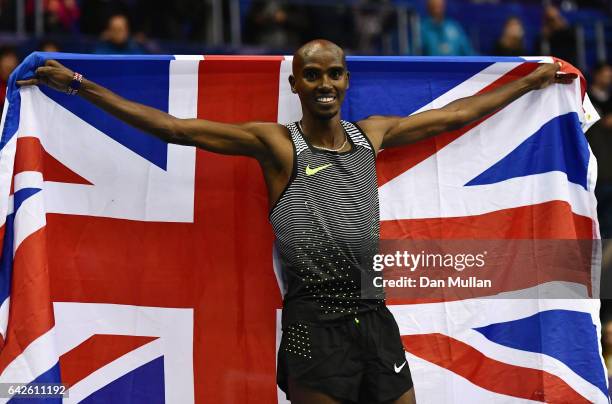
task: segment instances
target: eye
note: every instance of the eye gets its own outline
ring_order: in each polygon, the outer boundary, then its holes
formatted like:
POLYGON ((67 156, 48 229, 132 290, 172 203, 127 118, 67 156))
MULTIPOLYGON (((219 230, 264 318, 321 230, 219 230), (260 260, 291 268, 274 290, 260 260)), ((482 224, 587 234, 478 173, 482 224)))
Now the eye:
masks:
POLYGON ((332 80, 337 80, 341 78, 343 74, 343 70, 339 69, 333 69, 330 73, 330 78, 334 79, 332 80))
POLYGON ((313 81, 317 79, 318 75, 316 71, 312 70, 306 70, 303 75, 306 80, 309 81, 313 81))

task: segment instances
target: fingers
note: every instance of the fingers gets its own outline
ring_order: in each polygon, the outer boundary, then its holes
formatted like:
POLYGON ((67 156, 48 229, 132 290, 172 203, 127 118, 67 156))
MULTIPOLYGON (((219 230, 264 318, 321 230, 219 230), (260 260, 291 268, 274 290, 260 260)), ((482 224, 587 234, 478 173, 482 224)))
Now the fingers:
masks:
POLYGON ((43 76, 48 73, 53 69, 53 67, 41 66, 43 67, 38 67, 35 72, 37 76, 38 75, 43 76))
POLYGON ((34 78, 35 79, 21 80, 16 81, 16 84, 21 87, 21 86, 36 85, 38 84, 39 80, 34 78))
POLYGON ((567 72, 558 72, 555 74, 555 78, 558 79, 562 79, 573 80, 577 78, 579 76, 575 73, 567 72))
POLYGON ((55 60, 51 59, 47 60, 46 59, 45 66, 56 67, 64 67, 60 63, 55 60))
POLYGON ((38 67, 35 71, 35 78, 28 79, 24 80, 19 80, 15 83, 20 87, 23 86, 43 84, 49 85, 50 77, 51 73, 58 68, 64 68, 59 62, 51 59, 44 62, 46 63, 42 66, 38 67))
POLYGON ((556 83, 565 84, 570 84, 579 76, 575 73, 571 73, 557 72, 554 78, 556 83))

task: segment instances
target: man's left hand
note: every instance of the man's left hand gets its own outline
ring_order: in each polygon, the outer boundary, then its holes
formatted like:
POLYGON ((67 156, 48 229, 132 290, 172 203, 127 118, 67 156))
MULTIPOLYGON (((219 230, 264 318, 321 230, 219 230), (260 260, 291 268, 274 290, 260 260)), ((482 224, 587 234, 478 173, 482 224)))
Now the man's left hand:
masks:
POLYGON ((577 74, 573 73, 567 73, 561 72, 562 62, 557 62, 552 64, 548 63, 540 65, 536 70, 529 74, 526 78, 531 84, 534 89, 542 89, 553 83, 570 84, 577 78, 577 74))

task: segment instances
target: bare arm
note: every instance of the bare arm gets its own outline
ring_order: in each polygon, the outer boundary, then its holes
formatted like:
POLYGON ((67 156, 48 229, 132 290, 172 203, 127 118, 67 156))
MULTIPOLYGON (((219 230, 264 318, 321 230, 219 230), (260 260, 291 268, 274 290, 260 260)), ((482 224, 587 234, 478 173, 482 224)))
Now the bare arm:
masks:
MULTIPOLYGON (((176 144, 196 146, 206 150, 224 154, 241 155, 254 157, 261 161, 268 158, 268 148, 264 140, 264 134, 270 130, 275 124, 263 123, 229 124, 197 119, 180 119, 160 110, 128 100, 101 86, 84 78, 78 94, 107 112, 132 126, 151 134, 167 142, 176 144)), ((18 85, 33 85, 41 83, 60 91, 66 91, 72 80, 73 72, 54 60, 48 60, 44 66, 37 69, 35 78, 28 80, 18 81, 18 85)))
POLYGON ((376 149, 406 145, 448 131, 461 128, 505 106, 530 91, 543 88, 552 83, 556 82, 568 84, 575 80, 575 75, 567 75, 560 78, 555 76, 560 66, 557 64, 543 64, 527 76, 512 82, 486 93, 456 100, 439 109, 433 109, 406 117, 377 117, 358 122, 371 139, 376 149))

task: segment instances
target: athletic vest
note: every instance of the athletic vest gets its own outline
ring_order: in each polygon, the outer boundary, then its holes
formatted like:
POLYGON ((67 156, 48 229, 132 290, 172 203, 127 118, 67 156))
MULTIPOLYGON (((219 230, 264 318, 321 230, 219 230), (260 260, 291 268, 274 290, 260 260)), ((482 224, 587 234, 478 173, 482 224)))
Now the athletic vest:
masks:
POLYGON ((384 302, 383 288, 375 288, 372 280, 375 275, 372 268, 373 255, 377 253, 380 229, 379 220, 379 207, 374 149, 369 140, 357 125, 344 121, 340 121, 352 148, 346 152, 336 152, 317 149, 310 144, 296 122, 288 125, 294 149, 293 172, 286 187, 269 214, 275 235, 275 266, 285 289, 283 305, 283 327, 288 326, 296 322, 327 322, 370 310, 384 302))

